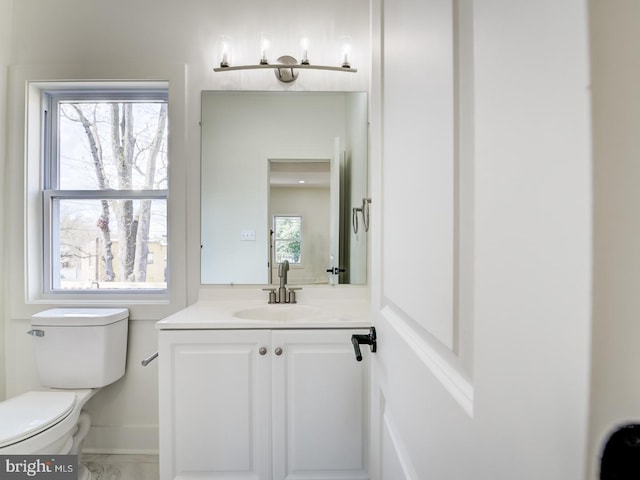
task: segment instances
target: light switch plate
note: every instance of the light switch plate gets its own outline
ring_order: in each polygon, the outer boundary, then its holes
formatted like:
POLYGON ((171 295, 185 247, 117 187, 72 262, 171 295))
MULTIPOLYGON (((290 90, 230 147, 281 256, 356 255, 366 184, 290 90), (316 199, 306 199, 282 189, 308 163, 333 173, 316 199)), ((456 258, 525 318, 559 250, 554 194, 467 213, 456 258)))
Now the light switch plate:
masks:
POLYGON ((240 235, 240 240, 243 241, 255 241, 256 237, 255 230, 247 229, 242 229, 240 235))

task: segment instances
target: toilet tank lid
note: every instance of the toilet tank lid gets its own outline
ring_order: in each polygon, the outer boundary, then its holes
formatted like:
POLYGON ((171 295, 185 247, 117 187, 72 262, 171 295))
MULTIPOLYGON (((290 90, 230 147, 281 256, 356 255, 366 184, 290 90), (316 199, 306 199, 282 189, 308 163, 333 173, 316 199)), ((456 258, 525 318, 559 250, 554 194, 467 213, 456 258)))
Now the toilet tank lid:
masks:
POLYGON ((32 316, 31 324, 43 326, 88 326, 105 325, 117 322, 128 318, 129 312, 127 308, 54 308, 36 314, 32 316))

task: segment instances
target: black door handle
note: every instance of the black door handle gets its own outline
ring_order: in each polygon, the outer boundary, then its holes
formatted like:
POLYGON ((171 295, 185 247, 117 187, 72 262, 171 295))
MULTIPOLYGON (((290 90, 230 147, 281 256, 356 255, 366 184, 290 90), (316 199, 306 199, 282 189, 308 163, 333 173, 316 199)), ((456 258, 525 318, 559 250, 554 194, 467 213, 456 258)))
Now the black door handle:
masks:
POLYGON ((344 272, 347 270, 344 268, 340 268, 336 266, 337 267, 333 267, 326 270, 327 272, 332 274, 337 275, 342 272, 344 272))
POLYGON ((368 334, 356 334, 352 335, 351 339, 354 349, 357 362, 362 360, 362 354, 360 348, 360 344, 364 344, 369 345, 372 353, 375 353, 377 350, 377 340, 375 327, 370 327, 368 334))

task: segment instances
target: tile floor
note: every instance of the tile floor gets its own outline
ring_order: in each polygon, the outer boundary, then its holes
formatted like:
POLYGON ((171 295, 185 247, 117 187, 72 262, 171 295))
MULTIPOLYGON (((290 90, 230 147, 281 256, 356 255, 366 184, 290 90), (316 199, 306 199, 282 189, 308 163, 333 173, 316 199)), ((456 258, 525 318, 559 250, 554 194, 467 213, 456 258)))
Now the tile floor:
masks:
POLYGON ((81 458, 81 463, 87 467, 91 473, 91 480, 158 480, 159 476, 158 461, 157 455, 126 455, 116 454, 112 455, 102 454, 83 454, 81 458))

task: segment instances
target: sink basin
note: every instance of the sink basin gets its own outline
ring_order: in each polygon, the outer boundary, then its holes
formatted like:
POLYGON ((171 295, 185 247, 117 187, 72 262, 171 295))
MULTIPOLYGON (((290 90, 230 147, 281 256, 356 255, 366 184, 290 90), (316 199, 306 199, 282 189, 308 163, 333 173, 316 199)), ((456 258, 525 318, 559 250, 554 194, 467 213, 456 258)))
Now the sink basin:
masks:
POLYGON ((234 312, 234 317, 241 319, 253 320, 276 321, 289 321, 304 320, 319 315, 322 311, 318 308, 306 305, 292 304, 269 304, 245 309, 234 312))

